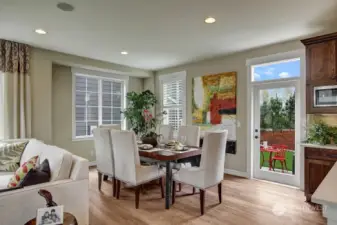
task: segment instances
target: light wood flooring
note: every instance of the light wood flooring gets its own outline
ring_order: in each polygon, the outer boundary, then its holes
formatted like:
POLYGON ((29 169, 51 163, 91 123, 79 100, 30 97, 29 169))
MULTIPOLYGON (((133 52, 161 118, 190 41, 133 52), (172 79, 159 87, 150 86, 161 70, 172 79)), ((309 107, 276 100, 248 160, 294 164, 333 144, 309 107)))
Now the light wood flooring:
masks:
POLYGON ((317 225, 326 224, 326 220, 322 217, 321 212, 305 202, 304 193, 298 190, 270 183, 254 180, 250 180, 242 178, 226 175, 222 185, 222 204, 218 204, 217 187, 208 189, 206 193, 205 210, 205 215, 200 217, 199 194, 178 197, 192 192, 192 188, 184 184, 181 192, 177 192, 176 202, 169 210, 165 210, 164 205, 164 201, 161 197, 159 185, 148 185, 140 196, 140 204, 139 209, 135 209, 135 197, 133 189, 121 188, 119 201, 112 197, 112 188, 111 181, 102 182, 102 191, 98 192, 97 173, 95 169, 90 169, 90 225, 96 225, 133 224, 142 225, 191 224, 198 225, 204 224, 239 225, 317 225))

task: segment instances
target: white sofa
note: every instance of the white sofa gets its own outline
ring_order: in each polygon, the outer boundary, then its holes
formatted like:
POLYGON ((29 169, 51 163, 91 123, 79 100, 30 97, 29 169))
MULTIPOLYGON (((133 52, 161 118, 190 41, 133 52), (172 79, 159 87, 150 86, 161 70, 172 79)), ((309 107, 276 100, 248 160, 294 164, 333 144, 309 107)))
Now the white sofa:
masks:
MULTIPOLYGON (((30 139, 22 155, 20 165, 35 155, 39 155, 41 163, 46 157, 49 161, 51 172, 51 178, 50 182, 26 187, 19 189, 4 192, 0 193, 0 225, 23 225, 31 219, 36 217, 37 209, 46 206, 45 199, 38 194, 39 189, 45 189, 51 192, 54 201, 59 205, 64 205, 64 211, 73 214, 77 219, 79 225, 89 225, 89 189, 88 176, 89 174, 88 161, 56 146, 47 145, 35 139, 30 139)), ((6 188, 9 180, 13 173, 4 172, 0 172, 0 189, 6 188)))

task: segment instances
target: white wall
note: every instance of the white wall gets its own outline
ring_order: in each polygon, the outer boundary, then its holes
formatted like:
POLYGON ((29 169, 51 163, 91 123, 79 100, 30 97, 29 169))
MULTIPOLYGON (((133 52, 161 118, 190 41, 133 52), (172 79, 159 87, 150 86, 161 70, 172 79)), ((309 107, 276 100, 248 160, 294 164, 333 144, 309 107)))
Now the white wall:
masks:
POLYGON ((247 112, 247 87, 247 73, 246 60, 248 59, 265 56, 282 52, 286 52, 299 49, 303 49, 305 47, 298 41, 291 41, 283 43, 267 46, 256 49, 238 53, 211 60, 208 60, 167 69, 156 72, 155 82, 156 86, 156 93, 159 97, 159 76, 175 72, 186 71, 187 75, 187 123, 192 124, 192 78, 200 76, 224 72, 236 71, 238 75, 237 86, 237 118, 241 125, 241 126, 237 128, 237 155, 227 154, 225 168, 242 172, 247 172, 247 112))

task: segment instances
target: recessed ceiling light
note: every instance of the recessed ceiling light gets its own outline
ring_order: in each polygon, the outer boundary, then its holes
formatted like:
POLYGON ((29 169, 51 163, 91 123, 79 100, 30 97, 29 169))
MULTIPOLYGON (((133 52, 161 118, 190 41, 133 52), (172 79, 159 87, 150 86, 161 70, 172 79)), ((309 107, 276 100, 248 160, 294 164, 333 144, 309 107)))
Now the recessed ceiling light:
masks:
POLYGON ((70 12, 74 10, 74 6, 70 4, 63 2, 61 2, 57 4, 57 6, 60 10, 68 12, 70 12))
POLYGON ((34 31, 38 34, 39 34, 43 35, 48 33, 45 31, 46 30, 41 29, 37 29, 34 31))
POLYGON ((128 52, 126 51, 122 51, 121 54, 124 55, 128 55, 128 52))
POLYGON ((208 17, 205 19, 205 23, 206 23, 210 24, 215 23, 216 19, 212 17, 208 17))

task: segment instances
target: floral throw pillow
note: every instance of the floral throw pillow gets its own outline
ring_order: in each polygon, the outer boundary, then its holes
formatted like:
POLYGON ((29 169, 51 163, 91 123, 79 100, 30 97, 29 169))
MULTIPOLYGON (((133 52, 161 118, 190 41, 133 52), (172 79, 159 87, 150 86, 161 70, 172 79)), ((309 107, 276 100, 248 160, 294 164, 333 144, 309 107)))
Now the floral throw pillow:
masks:
POLYGON ((26 176, 31 169, 35 169, 39 158, 39 156, 34 156, 26 162, 22 164, 23 165, 19 168, 17 170, 13 176, 10 180, 7 187, 9 188, 18 187, 19 187, 26 176))
POLYGON ((0 172, 4 171, 7 172, 15 172, 19 167, 21 156, 28 142, 20 142, 18 143, 0 143, 0 172))

